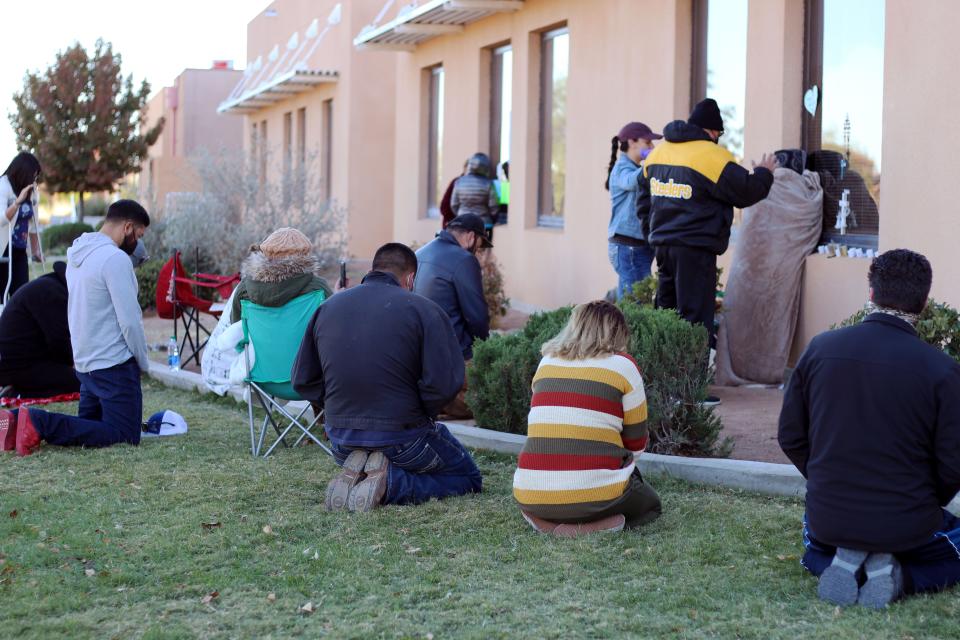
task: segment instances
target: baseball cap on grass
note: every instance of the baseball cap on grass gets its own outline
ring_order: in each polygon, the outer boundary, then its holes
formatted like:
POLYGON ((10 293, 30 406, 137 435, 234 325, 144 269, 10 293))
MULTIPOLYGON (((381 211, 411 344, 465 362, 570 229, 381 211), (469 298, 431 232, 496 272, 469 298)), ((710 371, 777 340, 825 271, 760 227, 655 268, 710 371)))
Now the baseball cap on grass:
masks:
POLYGON ((491 248, 494 246, 487 235, 485 226, 482 218, 478 215, 470 213, 466 213, 457 216, 447 224, 446 230, 455 229, 462 229, 466 231, 473 231, 477 236, 482 238, 484 247, 491 248))
POLYGON ((146 421, 142 424, 142 435, 151 437, 168 436, 182 434, 188 432, 188 425, 184 418, 179 414, 170 410, 166 410, 155 413, 146 421))

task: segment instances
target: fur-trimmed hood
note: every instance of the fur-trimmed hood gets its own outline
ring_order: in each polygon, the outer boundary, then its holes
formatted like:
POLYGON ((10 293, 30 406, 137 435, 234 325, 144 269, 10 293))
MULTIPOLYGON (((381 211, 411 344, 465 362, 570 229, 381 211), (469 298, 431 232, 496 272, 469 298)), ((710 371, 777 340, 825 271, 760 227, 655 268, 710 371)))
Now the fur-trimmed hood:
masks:
POLYGON ((320 262, 314 255, 300 256, 291 256, 273 259, 269 259, 260 252, 252 252, 243 262, 241 266, 241 278, 267 283, 278 283, 304 274, 319 275, 320 271, 320 262))

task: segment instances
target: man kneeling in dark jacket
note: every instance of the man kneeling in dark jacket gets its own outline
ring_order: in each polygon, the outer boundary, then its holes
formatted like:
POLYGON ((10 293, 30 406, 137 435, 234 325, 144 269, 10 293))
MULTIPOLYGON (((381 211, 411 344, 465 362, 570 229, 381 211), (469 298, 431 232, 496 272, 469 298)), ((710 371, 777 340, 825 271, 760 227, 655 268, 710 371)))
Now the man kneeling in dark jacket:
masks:
POLYGON ((368 511, 379 505, 417 503, 481 490, 481 475, 469 453, 435 417, 463 386, 464 364, 461 349, 445 312, 435 303, 411 292, 417 269, 417 257, 407 246, 391 242, 377 250, 372 267, 360 286, 340 292, 322 305, 311 319, 292 370, 292 385, 303 397, 325 410, 325 427, 342 472, 331 481, 326 491, 326 508, 332 510, 368 511))
POLYGON ((779 426, 779 445, 807 480, 803 566, 820 578, 819 597, 839 605, 859 604, 879 609, 904 594, 939 590, 960 582, 960 520, 944 508, 960 489, 960 365, 942 351, 920 340, 914 326, 926 302, 932 279, 931 266, 924 256, 902 249, 887 252, 876 258, 869 269, 870 312, 859 325, 819 334, 810 344, 792 374, 786 391, 779 426))
POLYGON ((0 317, 0 386, 13 386, 9 394, 26 398, 47 397, 80 392, 80 384, 73 366, 73 355, 67 317, 67 300, 66 263, 58 261, 54 265, 54 271, 24 285, 12 296, 0 317))

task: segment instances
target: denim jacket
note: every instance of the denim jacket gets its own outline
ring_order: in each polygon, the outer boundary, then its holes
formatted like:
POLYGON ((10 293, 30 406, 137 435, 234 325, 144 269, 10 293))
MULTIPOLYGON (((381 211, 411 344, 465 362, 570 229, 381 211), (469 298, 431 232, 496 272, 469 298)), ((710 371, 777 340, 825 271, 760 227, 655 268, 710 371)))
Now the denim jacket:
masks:
POLYGON ((610 223, 608 227, 608 239, 617 234, 641 240, 645 240, 636 213, 636 199, 638 188, 638 179, 642 171, 642 166, 633 162, 625 153, 621 153, 611 172, 609 182, 609 190, 612 207, 612 213, 610 223))

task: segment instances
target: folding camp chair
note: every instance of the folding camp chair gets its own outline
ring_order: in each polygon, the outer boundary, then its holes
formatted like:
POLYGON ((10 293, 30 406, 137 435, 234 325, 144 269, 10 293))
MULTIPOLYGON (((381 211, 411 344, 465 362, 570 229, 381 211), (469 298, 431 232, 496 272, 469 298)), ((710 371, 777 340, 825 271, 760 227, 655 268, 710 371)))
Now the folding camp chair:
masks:
POLYGON ((266 307, 247 300, 241 300, 241 319, 244 337, 241 345, 244 349, 247 373, 246 380, 252 456, 260 456, 267 431, 271 426, 277 438, 262 456, 268 457, 278 445, 290 446, 285 440, 292 429, 297 428, 301 431, 292 446, 298 445, 307 437, 332 456, 332 452, 310 431, 323 420, 321 411, 307 423, 306 416, 310 406, 309 402, 295 415, 277 400, 304 400, 293 388, 291 381, 291 369, 311 317, 326 297, 322 290, 301 295, 280 307, 266 307), (254 396, 266 415, 260 424, 259 433, 255 433, 254 396), (246 345, 252 345, 254 361, 251 365, 250 350, 246 345), (279 420, 287 423, 282 427, 274 414, 280 414, 279 420))
MULTIPOLYGON (((201 314, 206 314, 218 320, 224 309, 224 304, 201 298, 196 293, 196 288, 215 289, 223 300, 227 300, 240 279, 239 273, 225 276, 215 274, 195 273, 192 277, 183 265, 179 250, 174 250, 174 254, 161 269, 158 278, 156 292, 156 305, 159 318, 174 319, 174 337, 179 346, 182 367, 193 359, 199 367, 202 350, 212 332, 201 322, 201 314), (183 330, 183 337, 179 335, 181 326, 183 330)), ((196 256, 199 263, 199 249, 196 256)))

